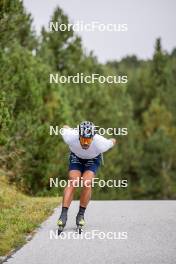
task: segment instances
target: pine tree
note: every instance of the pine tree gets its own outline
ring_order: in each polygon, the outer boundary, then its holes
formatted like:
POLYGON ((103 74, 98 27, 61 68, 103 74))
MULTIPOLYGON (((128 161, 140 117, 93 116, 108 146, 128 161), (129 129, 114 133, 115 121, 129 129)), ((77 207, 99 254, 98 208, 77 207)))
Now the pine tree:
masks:
POLYGON ((23 47, 25 47, 29 49, 29 50, 33 50, 36 46, 36 39, 34 30, 32 28, 32 20, 31 15, 27 13, 23 5, 23 2, 19 0, 1 0, 0 3, 0 47, 6 50, 15 42, 17 42, 23 47))
MULTIPOLYGON (((46 63, 50 63, 53 69, 58 72, 68 74, 72 74, 78 71, 79 64, 82 62, 83 55, 82 48, 81 39, 74 33, 71 27, 70 30, 60 31, 54 31, 56 30, 49 31, 42 27, 42 41, 41 48, 39 53, 46 63)), ((50 22, 57 23, 67 25, 69 24, 69 20, 62 10, 58 7, 54 12, 50 22)))
POLYGON ((161 44, 161 40, 159 37, 156 41, 155 50, 152 63, 151 74, 152 79, 151 79, 154 92, 154 96, 160 96, 161 99, 164 103, 166 93, 168 92, 167 89, 167 76, 165 71, 166 65, 166 57, 163 51, 162 50, 161 44))

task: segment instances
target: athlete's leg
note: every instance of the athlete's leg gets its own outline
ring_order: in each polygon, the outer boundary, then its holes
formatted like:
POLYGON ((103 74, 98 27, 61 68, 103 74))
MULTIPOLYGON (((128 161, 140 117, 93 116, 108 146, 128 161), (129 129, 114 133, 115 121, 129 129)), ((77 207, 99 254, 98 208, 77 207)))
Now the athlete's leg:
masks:
POLYGON ((79 180, 81 176, 81 171, 77 170, 70 170, 69 173, 69 181, 67 186, 64 191, 63 201, 62 206, 63 204, 63 207, 69 208, 70 205, 73 199, 74 192, 76 187, 74 186, 76 186, 76 182, 79 182, 79 180))
POLYGON ((95 174, 94 172, 90 170, 86 170, 83 174, 82 177, 83 183, 83 187, 80 198, 80 205, 78 213, 76 217, 76 222, 77 226, 83 226, 85 223, 84 218, 84 214, 89 201, 91 197, 91 191, 92 187, 91 186, 92 180, 95 174))
POLYGON ((93 177, 94 179, 95 174, 94 172, 90 170, 86 170, 83 174, 82 176, 83 182, 83 187, 80 198, 80 207, 86 208, 88 204, 91 197, 91 193, 92 187, 91 185, 93 177))
POLYGON ((62 231, 67 221, 67 215, 68 209, 73 199, 74 192, 76 187, 76 180, 78 183, 81 176, 81 171, 77 170, 70 170, 69 173, 69 179, 68 184, 64 191, 62 206, 62 209, 61 214, 59 218, 57 223, 59 227, 60 230, 62 231))
POLYGON ((91 197, 92 185, 92 181, 100 165, 101 161, 101 155, 98 155, 98 156, 92 159, 86 160, 85 164, 84 162, 83 174, 82 176, 84 185, 81 193, 80 200, 80 209, 81 211, 85 208, 86 208, 88 204, 91 197), (82 206, 83 209, 81 209, 82 206))

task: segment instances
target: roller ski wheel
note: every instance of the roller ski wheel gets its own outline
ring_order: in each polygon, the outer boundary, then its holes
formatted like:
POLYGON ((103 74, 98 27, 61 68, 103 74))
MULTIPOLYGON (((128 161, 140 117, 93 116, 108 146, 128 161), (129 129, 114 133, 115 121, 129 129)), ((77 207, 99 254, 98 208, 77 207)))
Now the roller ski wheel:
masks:
POLYGON ((85 221, 83 217, 83 216, 78 215, 76 220, 77 230, 78 234, 81 234, 83 232, 83 228, 85 225, 85 221))
POLYGON ((77 225, 77 233, 80 234, 83 232, 83 226, 79 225, 78 227, 77 225))
POLYGON ((61 219, 60 218, 57 222, 58 230, 58 235, 59 235, 63 232, 65 225, 61 219))

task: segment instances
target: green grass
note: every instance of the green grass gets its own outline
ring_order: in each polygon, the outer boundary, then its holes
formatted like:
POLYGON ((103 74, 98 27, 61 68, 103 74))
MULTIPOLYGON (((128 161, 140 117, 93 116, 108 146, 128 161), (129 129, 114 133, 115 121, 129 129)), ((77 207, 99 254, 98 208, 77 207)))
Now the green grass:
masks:
POLYGON ((51 214, 53 209, 61 202, 61 198, 55 197, 30 197, 25 195, 21 193, 13 186, 8 184, 4 178, 0 177, 0 256, 3 256, 9 254, 11 250, 16 248, 26 242, 26 235, 30 234, 35 228, 51 214))

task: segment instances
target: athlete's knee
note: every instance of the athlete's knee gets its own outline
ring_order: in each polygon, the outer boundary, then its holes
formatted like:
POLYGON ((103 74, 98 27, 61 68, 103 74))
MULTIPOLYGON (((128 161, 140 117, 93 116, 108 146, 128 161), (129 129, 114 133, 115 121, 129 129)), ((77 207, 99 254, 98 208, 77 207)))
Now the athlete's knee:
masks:
POLYGON ((70 187, 75 188, 79 186, 79 178, 69 178, 68 183, 68 187, 70 187))
POLYGON ((94 172, 90 171, 86 171, 83 175, 82 179, 83 181, 83 186, 86 188, 91 188, 92 186, 92 181, 94 176, 94 172))
POLYGON ((69 174, 68 186, 73 188, 78 187, 81 175, 81 172, 77 171, 79 172, 75 171, 70 171, 69 174))
POLYGON ((88 177, 84 177, 86 178, 83 178, 83 187, 90 188, 91 188, 92 184, 92 179, 88 177))

